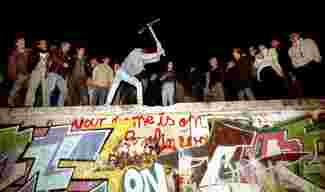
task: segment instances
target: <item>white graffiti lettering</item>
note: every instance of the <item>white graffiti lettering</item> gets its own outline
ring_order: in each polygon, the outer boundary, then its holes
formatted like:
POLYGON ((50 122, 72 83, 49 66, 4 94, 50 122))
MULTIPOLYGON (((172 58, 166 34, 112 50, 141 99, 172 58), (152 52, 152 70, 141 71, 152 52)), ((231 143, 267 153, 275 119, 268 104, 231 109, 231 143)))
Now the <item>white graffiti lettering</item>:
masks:
POLYGON ((141 171, 140 172, 135 169, 130 169, 125 173, 124 180, 124 190, 127 192, 149 192, 153 191, 154 192, 167 191, 165 178, 163 168, 160 164, 155 163, 154 165, 153 174, 150 169, 146 169, 141 171), (156 177, 153 176, 154 173, 156 177))
POLYGON ((143 181, 139 172, 134 169, 129 169, 125 175, 124 182, 124 190, 127 192, 143 192, 143 190, 144 186, 143 181))

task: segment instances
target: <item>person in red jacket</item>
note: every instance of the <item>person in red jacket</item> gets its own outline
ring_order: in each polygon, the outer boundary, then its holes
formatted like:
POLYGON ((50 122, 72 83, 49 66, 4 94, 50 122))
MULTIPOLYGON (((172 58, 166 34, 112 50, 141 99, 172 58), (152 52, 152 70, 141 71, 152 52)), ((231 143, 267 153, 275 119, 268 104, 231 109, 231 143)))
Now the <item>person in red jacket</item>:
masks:
POLYGON ((19 92, 24 88, 27 88, 28 84, 27 84, 29 77, 28 67, 30 52, 31 54, 31 50, 26 48, 25 45, 25 39, 22 33, 21 35, 17 36, 16 40, 15 41, 15 49, 11 51, 11 52, 8 59, 8 79, 14 82, 13 86, 9 92, 8 102, 9 106, 15 106, 16 102, 15 101, 19 92))

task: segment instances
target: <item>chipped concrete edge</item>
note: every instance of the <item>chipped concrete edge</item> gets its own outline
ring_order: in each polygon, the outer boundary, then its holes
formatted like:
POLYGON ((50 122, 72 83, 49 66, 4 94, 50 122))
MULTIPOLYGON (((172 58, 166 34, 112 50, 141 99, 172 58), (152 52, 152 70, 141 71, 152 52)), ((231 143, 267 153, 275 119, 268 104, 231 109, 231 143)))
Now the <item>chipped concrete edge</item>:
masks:
POLYGON ((226 102, 202 103, 178 103, 175 105, 167 107, 157 106, 152 107, 135 105, 127 105, 123 106, 119 105, 111 106, 87 106, 65 107, 49 107, 27 108, 0 108, 0 124, 23 124, 27 126, 35 125, 42 126, 46 126, 49 121, 54 121, 58 124, 67 124, 73 119, 82 116, 89 116, 101 112, 110 112, 116 115, 132 113, 143 113, 176 112, 210 113, 231 114, 245 111, 249 112, 282 111, 310 111, 322 108, 319 100, 310 100, 300 105, 298 104, 284 105, 284 101, 280 100, 267 100, 262 101, 248 101, 226 102))

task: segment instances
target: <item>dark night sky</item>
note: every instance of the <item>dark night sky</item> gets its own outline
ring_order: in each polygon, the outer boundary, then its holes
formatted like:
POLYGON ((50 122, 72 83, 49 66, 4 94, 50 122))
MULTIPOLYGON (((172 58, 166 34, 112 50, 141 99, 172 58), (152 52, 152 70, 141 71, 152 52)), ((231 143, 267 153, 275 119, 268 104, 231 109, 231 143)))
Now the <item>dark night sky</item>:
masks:
MULTIPOLYGON (((221 22, 215 18, 211 17, 193 17, 187 15, 176 17, 161 17, 161 22, 154 27, 158 37, 162 42, 167 54, 176 57, 177 62, 182 64, 197 63, 201 63, 206 61, 206 54, 215 50, 228 48, 234 46, 243 45, 252 39, 271 39, 272 31, 268 30, 250 30, 247 28, 236 29, 236 27, 229 27, 229 24, 224 25, 225 22, 221 22)), ((123 58, 133 46, 132 41, 138 36, 137 31, 144 22, 149 20, 153 17, 139 16, 131 16, 133 17, 117 18, 91 22, 81 25, 72 25, 63 29, 59 29, 49 26, 43 27, 41 31, 37 29, 31 30, 26 30, 27 35, 31 38, 39 36, 46 36, 52 39, 81 40, 87 43, 88 47, 92 53, 117 55, 123 58)), ((14 35, 14 30, 7 31, 7 46, 14 35)), ((287 35, 282 35, 282 38, 287 38, 287 35)))
MULTIPOLYGON (((202 50, 203 47, 215 45, 222 46, 231 43, 230 41, 242 40, 248 34, 242 32, 238 33, 238 38, 235 38, 233 29, 227 29, 215 19, 211 18, 195 18, 187 16, 179 17, 161 17, 161 22, 154 27, 158 34, 159 39, 161 39, 166 47, 166 51, 169 51, 169 49, 174 48, 179 51, 187 51, 202 50)), ((115 49, 126 47, 131 44, 129 42, 137 35, 137 31, 140 27, 139 25, 152 17, 133 16, 133 17, 110 19, 108 20, 106 25, 103 20, 81 26, 76 26, 72 25, 64 31, 57 28, 44 26, 44 30, 35 29, 27 32, 30 36, 33 32, 35 36, 42 33, 53 38, 79 39, 88 40, 90 47, 100 47, 104 49, 111 47, 115 49)), ((253 36, 264 33, 260 31, 253 36)))

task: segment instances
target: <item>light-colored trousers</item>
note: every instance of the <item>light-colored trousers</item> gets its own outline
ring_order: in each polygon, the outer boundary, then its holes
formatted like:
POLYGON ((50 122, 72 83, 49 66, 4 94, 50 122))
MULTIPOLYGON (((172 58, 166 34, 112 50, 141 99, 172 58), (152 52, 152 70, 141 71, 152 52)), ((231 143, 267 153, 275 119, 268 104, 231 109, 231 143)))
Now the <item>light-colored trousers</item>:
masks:
POLYGON ((48 91, 49 95, 48 101, 50 101, 51 94, 54 90, 57 87, 59 90, 59 96, 57 105, 60 106, 64 106, 64 97, 65 91, 64 93, 65 87, 65 81, 63 77, 55 73, 48 73, 47 79, 48 85, 48 91))
POLYGON ((27 106, 31 106, 31 108, 34 104, 36 99, 36 94, 37 88, 38 88, 40 84, 42 88, 42 96, 43 106, 48 106, 49 104, 49 103, 47 80, 45 77, 45 73, 40 71, 41 70, 34 70, 31 74, 29 82, 29 85, 25 100, 25 105, 27 106))
POLYGON ((162 86, 162 93, 161 91, 162 98, 162 102, 163 106, 174 105, 175 103, 175 81, 170 81, 168 82, 164 82, 162 86))
POLYGON ((131 76, 121 68, 117 71, 110 90, 106 100, 106 105, 111 105, 114 98, 116 92, 120 85, 121 81, 124 81, 136 87, 137 93, 137 104, 139 105, 143 105, 143 90, 141 82, 135 77, 133 76, 131 76))

